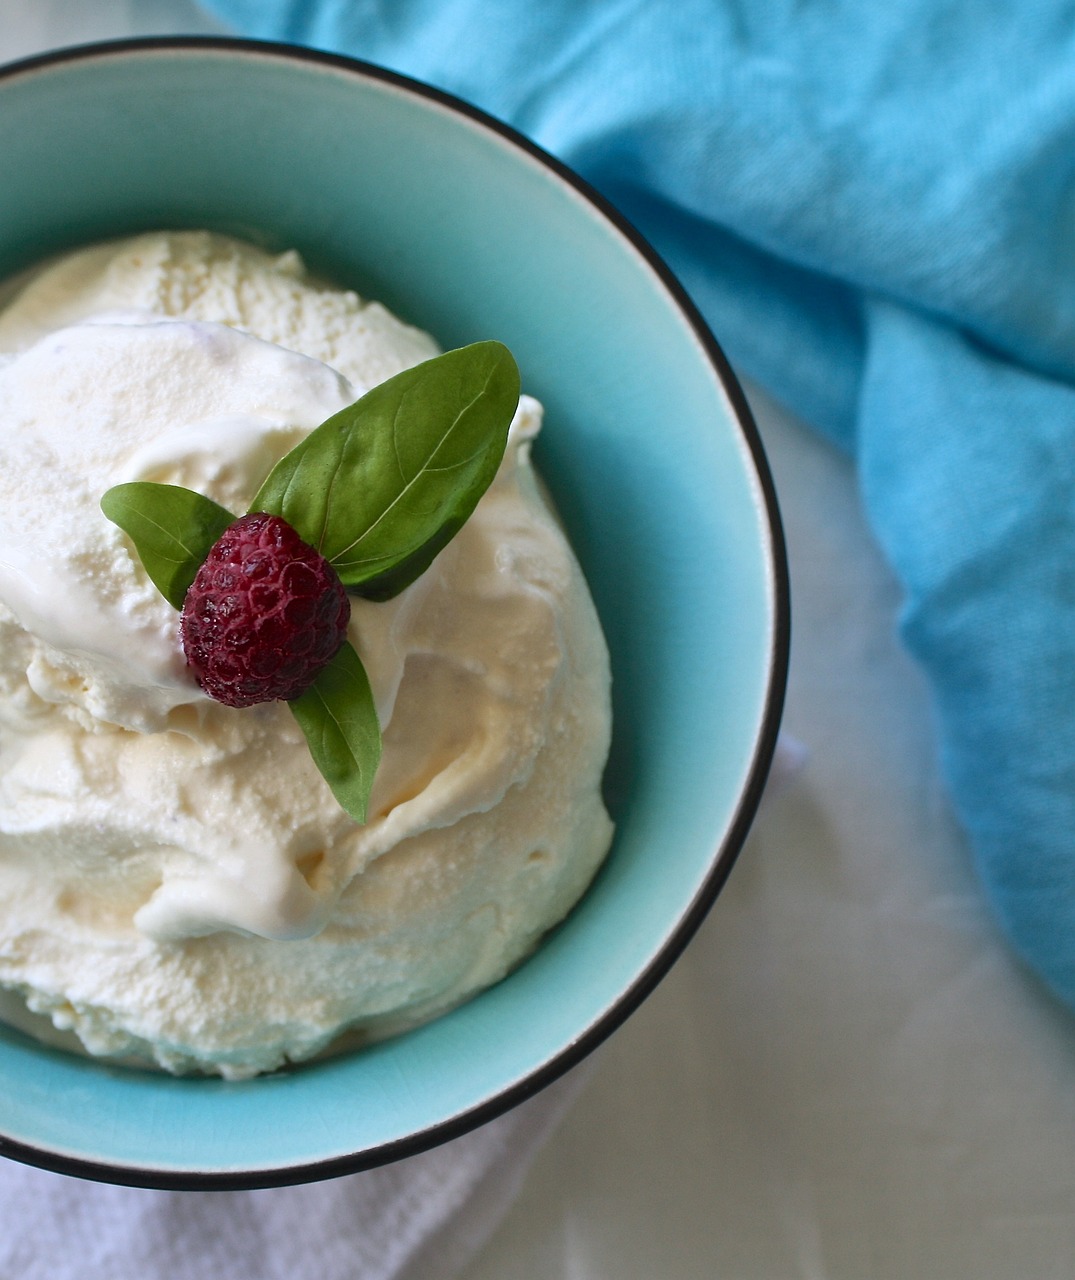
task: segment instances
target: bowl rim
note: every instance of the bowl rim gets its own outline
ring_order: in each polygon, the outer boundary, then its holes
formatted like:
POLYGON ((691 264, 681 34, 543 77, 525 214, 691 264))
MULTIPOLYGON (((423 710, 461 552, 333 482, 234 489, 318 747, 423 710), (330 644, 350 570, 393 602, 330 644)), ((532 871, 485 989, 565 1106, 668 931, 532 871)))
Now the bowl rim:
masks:
POLYGON ((175 35, 124 38, 67 46, 0 64, 0 84, 64 64, 163 52, 217 53, 266 58, 347 72, 364 81, 380 82, 442 107, 487 130, 536 161, 590 205, 628 242, 666 291, 691 330, 731 406, 732 415, 750 459, 768 539, 769 592, 772 606, 771 645, 764 700, 749 768, 732 817, 712 853, 708 871, 691 903, 644 970, 591 1025, 540 1066, 467 1110, 380 1146, 311 1163, 230 1171, 186 1170, 104 1162, 33 1146, 0 1133, 0 1156, 63 1174, 101 1182, 169 1190, 245 1190, 313 1182, 365 1170, 413 1156, 465 1134, 526 1101, 585 1059, 643 1003, 679 958, 717 898, 741 850, 756 813, 774 755, 784 705, 790 652, 790 591, 786 547, 775 487, 759 432, 744 393, 723 350, 683 285, 644 235, 587 180, 514 127, 460 97, 415 78, 362 59, 285 42, 230 36, 175 35))

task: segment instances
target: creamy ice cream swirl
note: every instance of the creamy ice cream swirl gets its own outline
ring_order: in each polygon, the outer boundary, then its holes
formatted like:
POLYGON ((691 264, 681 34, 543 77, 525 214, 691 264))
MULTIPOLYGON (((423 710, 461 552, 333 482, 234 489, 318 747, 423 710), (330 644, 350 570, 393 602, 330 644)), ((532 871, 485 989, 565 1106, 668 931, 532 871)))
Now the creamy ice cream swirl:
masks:
POLYGON ((346 1026, 380 1034, 445 1008, 504 974, 577 899, 606 851, 612 830, 598 790, 609 734, 607 653, 577 564, 538 490, 529 459, 541 406, 523 396, 500 472, 469 523, 420 580, 386 604, 354 600, 350 636, 369 673, 386 744, 367 825, 358 827, 334 803, 287 708, 277 703, 238 711, 208 701, 185 670, 173 611, 148 580, 125 536, 99 512, 100 495, 111 485, 136 478, 186 485, 241 513, 273 463, 314 427, 378 381, 437 352, 432 340, 351 294, 311 283, 294 253, 276 257, 209 233, 153 234, 76 253, 37 275, 0 317, 0 669, 0 981, 97 1052, 145 1055, 172 1069, 211 1069, 236 1077, 314 1054, 346 1026))

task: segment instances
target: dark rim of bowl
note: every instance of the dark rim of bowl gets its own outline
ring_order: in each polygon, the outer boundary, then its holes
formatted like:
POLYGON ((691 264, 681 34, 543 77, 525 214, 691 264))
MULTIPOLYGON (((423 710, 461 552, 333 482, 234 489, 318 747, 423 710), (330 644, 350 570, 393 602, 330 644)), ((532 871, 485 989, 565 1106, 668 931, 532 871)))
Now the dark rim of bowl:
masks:
POLYGON ((777 740, 784 700, 790 648, 790 596, 785 542, 774 486, 760 436, 744 394, 721 347, 682 285, 645 237, 588 182, 513 127, 456 96, 396 72, 353 58, 285 43, 235 37, 179 36, 124 39, 62 48, 0 66, 0 82, 63 63, 153 52, 223 52, 329 67, 400 88, 445 107, 488 130, 536 160, 581 195, 627 240, 667 291, 694 332, 731 403, 761 491, 769 530, 773 601, 772 650, 766 698, 751 765, 733 819, 714 853, 710 870, 693 901, 661 949, 618 1000, 558 1054, 522 1079, 468 1110, 398 1140, 351 1154, 305 1164, 225 1172, 110 1164, 35 1147, 0 1135, 0 1155, 60 1173, 107 1183, 172 1190, 257 1189, 326 1179, 365 1170, 412 1156, 469 1132, 535 1095, 580 1062, 625 1021, 657 986, 687 945, 720 892, 743 845, 761 799, 777 740))

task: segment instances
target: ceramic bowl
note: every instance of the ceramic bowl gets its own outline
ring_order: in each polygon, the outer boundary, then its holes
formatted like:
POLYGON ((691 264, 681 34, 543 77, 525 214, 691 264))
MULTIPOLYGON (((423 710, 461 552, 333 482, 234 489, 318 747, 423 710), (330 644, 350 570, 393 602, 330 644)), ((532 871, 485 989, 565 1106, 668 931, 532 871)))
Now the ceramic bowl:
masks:
POLYGON ((587 1054, 643 1000, 678 955, 722 886, 750 825, 774 747, 786 673, 788 629, 786 573, 774 494, 750 411, 717 344, 667 269, 637 234, 578 178, 519 135, 464 103, 369 65, 277 45, 185 38, 89 46, 15 64, 0 71, 0 279, 60 249, 150 228, 206 227, 301 251, 312 268, 385 304, 450 347, 495 336, 515 352, 527 390, 545 402, 546 423, 536 455, 590 583, 610 646, 614 679, 614 740, 606 791, 618 832, 607 864, 575 911, 512 976, 451 1013, 402 1037, 243 1084, 140 1072, 49 1049, 10 1029, 0 1029, 0 1153, 45 1167, 110 1181, 158 1187, 256 1187, 324 1177, 393 1160, 449 1139, 521 1102, 587 1054))

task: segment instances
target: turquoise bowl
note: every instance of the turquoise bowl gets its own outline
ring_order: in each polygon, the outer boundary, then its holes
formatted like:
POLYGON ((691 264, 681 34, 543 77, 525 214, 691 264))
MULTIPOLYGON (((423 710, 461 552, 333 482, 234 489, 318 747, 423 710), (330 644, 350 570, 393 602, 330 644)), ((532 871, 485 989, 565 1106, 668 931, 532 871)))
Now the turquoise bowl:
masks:
POLYGON ((721 888, 752 821, 776 740, 789 644, 786 570, 774 492, 746 402, 715 341, 667 269, 638 235, 578 178, 510 129, 442 93, 367 65, 287 47, 249 42, 183 39, 82 47, 0 69, 0 279, 64 247, 156 227, 208 227, 299 250, 314 269, 385 303, 450 346, 495 336, 515 351, 526 388, 547 406, 538 459, 590 582, 612 652, 615 721, 606 795, 618 829, 610 859, 576 910, 513 975, 450 1014, 386 1043, 245 1083, 164 1076, 67 1055, 0 1028, 0 1153, 56 1170, 133 1185, 185 1188, 273 1186, 358 1170, 411 1154, 466 1131, 523 1100, 587 1054, 648 995, 683 947, 721 888))

